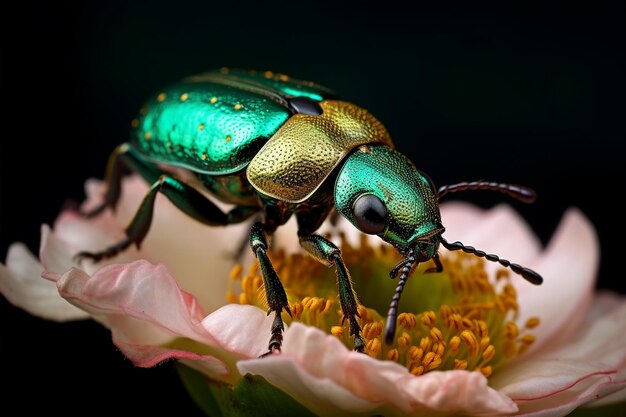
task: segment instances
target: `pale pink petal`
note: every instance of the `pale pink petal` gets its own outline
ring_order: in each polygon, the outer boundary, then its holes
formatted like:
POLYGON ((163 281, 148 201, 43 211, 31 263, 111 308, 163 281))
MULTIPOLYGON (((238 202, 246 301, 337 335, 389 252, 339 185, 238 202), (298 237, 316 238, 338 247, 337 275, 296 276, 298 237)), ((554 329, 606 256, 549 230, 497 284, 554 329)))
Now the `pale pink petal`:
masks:
POLYGON ((509 206, 504 204, 495 207, 489 210, 482 210, 465 203, 448 203, 441 206, 443 226, 447 228, 444 237, 450 242, 458 241, 484 251, 523 265, 533 260, 540 252, 541 246, 539 241, 522 217, 509 206))
MULTIPOLYGON (((253 258, 247 243, 250 221, 225 227, 211 227, 200 223, 184 214, 164 196, 159 195, 156 200, 153 222, 138 254, 133 248, 114 260, 118 262, 141 258, 166 265, 184 290, 193 293, 206 311, 213 311, 226 302, 226 294, 228 287, 228 273, 235 263, 233 256, 242 244, 244 249, 242 263, 246 264, 253 258)), ((124 178, 121 198, 114 214, 109 210, 87 222, 92 229, 87 229, 85 224, 63 219, 65 223, 60 221, 55 224, 55 231, 61 239, 67 241, 80 250, 100 250, 124 238, 123 230, 134 215, 148 189, 146 182, 137 175, 124 178), (106 234, 106 242, 102 242, 102 236, 95 244, 94 227, 106 234), (80 244, 76 240, 82 236, 86 236, 80 244)), ((84 207, 88 208, 97 205, 100 200, 104 188, 101 182, 93 180, 87 183, 88 201, 84 207)), ((208 196, 225 212, 233 207, 216 201, 208 196)), ((89 267, 87 261, 83 267, 89 267)))
MULTIPOLYGON (((137 366, 152 366, 160 360, 171 358, 195 359, 205 363, 205 367, 210 370, 220 370, 220 373, 213 376, 222 378, 226 376, 227 367, 207 355, 198 355, 175 348, 166 348, 166 344, 180 338, 190 339, 204 345, 216 345, 216 341, 201 325, 203 315, 194 297, 186 293, 180 289, 165 267, 152 265, 145 261, 139 261, 126 265, 111 265, 103 268, 91 277, 81 270, 72 269, 57 280, 57 284, 60 294, 75 305, 88 312, 96 319, 111 329, 114 342, 137 366)), ((47 278, 57 279, 51 275, 47 278)))
POLYGON ((519 323, 524 323, 531 315, 541 318, 541 324, 532 331, 537 337, 537 341, 530 351, 539 350, 552 339, 560 335, 567 335, 578 328, 586 312, 592 298, 599 259, 599 243, 593 226, 578 209, 570 209, 564 215, 548 247, 536 261, 527 265, 543 275, 544 281, 541 286, 518 285, 518 300, 520 307, 519 323))
POLYGON ((540 415, 564 415, 583 403, 625 388, 626 342, 626 299, 614 295, 602 294, 595 298, 593 305, 580 325, 578 331, 568 339, 557 337, 546 344, 542 350, 521 360, 517 363, 501 370, 490 381, 493 387, 517 401, 522 412, 540 415))
POLYGON ((205 317, 195 297, 181 289, 166 267, 141 260, 128 264, 113 264, 100 269, 91 277, 81 270, 73 269, 61 276, 51 273, 44 273, 47 278, 55 281, 62 296, 91 315, 111 330, 114 342, 137 366, 148 367, 169 358, 182 359, 195 369, 201 370, 211 377, 233 382, 239 377, 233 365, 237 359, 255 357, 265 352, 269 338, 272 319, 259 309, 251 306, 227 305, 205 317))
POLYGON ((240 372, 258 374, 292 396, 315 412, 324 415, 341 415, 347 413, 371 412, 382 407, 385 415, 401 415, 429 409, 450 413, 462 411, 474 415, 492 415, 517 411, 515 404, 505 396, 488 387, 485 379, 481 374, 462 371, 429 373, 420 377, 414 377, 403 367, 393 362, 376 360, 362 354, 347 350, 335 337, 327 335, 315 328, 293 323, 285 335, 282 354, 258 360, 239 361, 238 366, 240 372))
POLYGON ((217 341, 221 348, 243 358, 255 358, 267 352, 267 348, 270 337, 271 325, 274 317, 268 317, 266 313, 255 306, 230 304, 222 307, 202 320, 202 325, 217 341))
POLYGON ((12 304, 25 310, 31 314, 43 318, 61 322, 88 318, 88 314, 72 305, 59 296, 56 286, 52 283, 41 278, 43 267, 22 243, 16 243, 11 245, 8 252, 5 266, 0 263, 0 291, 12 304))

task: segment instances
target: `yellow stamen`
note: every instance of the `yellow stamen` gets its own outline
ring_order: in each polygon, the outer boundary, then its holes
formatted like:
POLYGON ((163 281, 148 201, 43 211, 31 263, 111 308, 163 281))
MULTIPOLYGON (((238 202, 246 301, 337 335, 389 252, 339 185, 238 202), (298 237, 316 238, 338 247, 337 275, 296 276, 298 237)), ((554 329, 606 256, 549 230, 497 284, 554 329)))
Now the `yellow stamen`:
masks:
MULTIPOLYGON (((383 342, 386 306, 395 286, 389 284, 388 271, 399 262, 398 254, 386 247, 374 247, 362 236, 358 247, 352 246, 343 235, 339 234, 343 258, 350 269, 354 290, 363 297, 357 307, 357 319, 365 345, 365 353, 374 358, 395 361, 405 366, 414 375, 421 375, 433 370, 461 369, 480 372, 488 377, 508 359, 523 353, 535 342, 535 337, 528 332, 539 324, 539 319, 534 317, 520 325, 515 321, 518 313, 517 292, 510 282, 508 270, 499 270, 492 279, 485 269, 485 260, 459 252, 440 255, 445 271, 440 274, 423 274, 430 265, 420 265, 407 283, 401 307, 407 309, 398 313, 396 338, 391 346, 383 342), (380 310, 370 307, 375 304, 380 310), (422 305, 429 306, 420 310, 422 305)), ((283 318, 288 325, 293 319, 322 329, 342 341, 347 347, 352 348, 354 339, 349 327, 349 320, 345 320, 337 293, 335 271, 302 254, 288 255, 281 251, 271 253, 272 262, 286 290, 292 317, 284 313, 283 318)), ((254 305, 267 311, 262 275, 256 262, 245 271, 239 264, 231 270, 229 282, 240 290, 227 292, 227 301, 254 305)))

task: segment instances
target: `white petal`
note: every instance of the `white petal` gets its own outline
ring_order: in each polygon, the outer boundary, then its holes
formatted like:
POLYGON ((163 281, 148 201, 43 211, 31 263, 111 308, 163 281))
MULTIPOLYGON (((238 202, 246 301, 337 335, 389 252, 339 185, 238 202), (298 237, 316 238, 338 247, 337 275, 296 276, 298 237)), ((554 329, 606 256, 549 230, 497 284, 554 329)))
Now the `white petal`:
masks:
POLYGON ((599 259, 599 245, 595 231, 590 223, 578 209, 570 209, 564 215, 548 247, 537 261, 528 265, 543 276, 544 282, 541 286, 518 285, 518 300, 520 307, 519 323, 524 323, 531 315, 541 318, 541 324, 532 331, 537 337, 537 341, 530 351, 540 350, 543 345, 559 335, 577 330, 591 301, 599 259))
POLYGON ((13 305, 17 306, 38 317, 61 322, 89 318, 88 314, 72 305, 62 298, 60 296, 55 285, 41 277, 43 268, 36 259, 22 243, 14 243, 9 249, 5 266, 0 263, 0 291, 13 305))
POLYGON ((595 298, 593 305, 575 333, 570 333, 569 338, 558 337, 546 344, 543 349, 535 354, 527 357, 515 364, 500 370, 490 381, 492 385, 518 402, 521 411, 541 415, 564 415, 581 404, 624 388, 626 371, 626 299, 612 295, 602 294, 595 298))

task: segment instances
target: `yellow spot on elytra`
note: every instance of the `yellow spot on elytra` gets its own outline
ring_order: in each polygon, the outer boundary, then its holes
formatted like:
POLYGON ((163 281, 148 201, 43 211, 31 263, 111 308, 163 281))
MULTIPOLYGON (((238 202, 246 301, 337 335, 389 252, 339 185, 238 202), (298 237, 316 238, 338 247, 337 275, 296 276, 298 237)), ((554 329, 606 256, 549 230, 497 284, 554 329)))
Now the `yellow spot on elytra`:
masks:
POLYGON ((137 119, 133 119, 131 122, 131 127, 133 128, 137 128, 139 125, 139 120, 137 119))
POLYGON ((204 130, 205 126, 204 124, 200 124, 198 127, 199 130, 204 130))
POLYGON ((157 97, 157 101, 161 102, 165 100, 166 98, 166 94, 164 93, 159 93, 157 97))
POLYGON ((188 100, 189 96, 189 94, 187 93, 183 93, 180 97, 181 102, 184 102, 188 100))
POLYGON ((225 142, 230 142, 232 138, 231 137, 230 135, 227 135, 225 139, 227 141, 225 142))
POLYGON ((240 110, 243 106, 242 104, 238 103, 236 105, 235 103, 234 109, 236 110, 240 110))
POLYGON ((206 153, 202 153, 201 158, 202 160, 206 160, 208 158, 208 154, 206 153))
POLYGON ((150 131, 146 131, 144 134, 144 139, 146 140, 150 140, 152 136, 152 132, 150 131))
POLYGON ((263 74, 264 77, 268 79, 270 79, 274 77, 274 73, 271 71, 265 71, 263 74))
POLYGON ((210 100, 210 103, 213 104, 217 103, 218 99, 215 95, 214 98, 213 96, 210 100))

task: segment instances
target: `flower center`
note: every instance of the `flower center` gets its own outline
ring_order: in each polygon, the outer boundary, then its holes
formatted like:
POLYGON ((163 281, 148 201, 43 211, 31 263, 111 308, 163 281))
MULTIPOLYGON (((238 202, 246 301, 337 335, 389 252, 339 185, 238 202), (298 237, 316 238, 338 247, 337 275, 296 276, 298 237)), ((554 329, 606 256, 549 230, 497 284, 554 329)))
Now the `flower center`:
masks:
MULTIPOLYGON (((402 259, 388 246, 373 247, 364 236, 358 249, 341 237, 342 255, 350 271, 354 288, 359 296, 359 320, 366 345, 366 353, 375 358, 395 361, 405 366, 412 374, 419 375, 434 370, 466 369, 479 371, 487 376, 509 359, 524 352, 536 339, 527 331, 539 325, 539 318, 530 318, 522 327, 516 323, 518 312, 517 294, 509 279, 509 270, 501 269, 490 279, 483 259, 460 252, 447 253, 441 257, 444 273, 425 273, 432 265, 428 263, 419 265, 409 279, 400 302, 396 336, 391 346, 383 342, 384 317, 395 288, 388 271, 402 259)), ((287 255, 281 251, 273 253, 272 259, 287 293, 293 320, 317 327, 338 338, 351 349, 353 341, 349 334, 348 321, 344 323, 337 293, 334 268, 328 268, 304 254, 287 255)), ((265 292, 261 275, 256 260, 245 273, 241 265, 235 266, 231 272, 232 287, 227 294, 227 302, 254 305, 266 310, 265 292)), ((288 324, 292 319, 285 313, 283 317, 288 324)))

